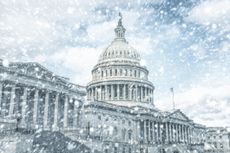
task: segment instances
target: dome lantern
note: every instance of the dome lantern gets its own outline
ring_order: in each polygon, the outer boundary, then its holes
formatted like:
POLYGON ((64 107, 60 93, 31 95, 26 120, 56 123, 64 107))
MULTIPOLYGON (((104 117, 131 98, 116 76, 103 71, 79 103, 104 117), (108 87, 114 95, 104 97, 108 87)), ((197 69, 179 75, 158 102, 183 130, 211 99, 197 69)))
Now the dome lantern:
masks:
POLYGON ((123 27, 122 22, 122 15, 119 11, 119 15, 120 19, 119 19, 117 27, 114 29, 116 37, 115 40, 118 40, 126 42, 125 35, 125 31, 127 30, 123 27))

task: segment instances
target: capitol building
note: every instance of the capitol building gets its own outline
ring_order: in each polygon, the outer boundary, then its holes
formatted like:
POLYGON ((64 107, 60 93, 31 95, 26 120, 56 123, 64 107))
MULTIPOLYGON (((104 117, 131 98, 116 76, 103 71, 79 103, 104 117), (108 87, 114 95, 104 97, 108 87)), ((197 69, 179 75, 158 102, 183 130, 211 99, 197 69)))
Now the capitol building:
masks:
MULTIPOLYGON (((156 108, 154 104, 154 84, 148 80, 149 71, 146 67, 141 65, 141 57, 137 50, 131 46, 129 44, 125 37, 126 30, 122 24, 122 18, 121 16, 115 29, 115 38, 101 54, 98 61, 92 70, 92 80, 85 86, 81 86, 70 82, 69 79, 55 74, 39 64, 34 62, 29 63, 13 62, 6 65, 0 60, 0 152, 10 152, 7 147, 7 144, 11 144, 15 149, 11 152, 32 152, 34 145, 35 134, 39 132, 58 132, 62 134, 70 140, 78 142, 89 148, 92 153, 96 151, 102 153, 195 153, 217 152, 212 144, 216 140, 206 141, 211 135, 220 134, 218 131, 209 133, 208 127, 196 123, 180 110, 176 109, 169 111, 162 111, 156 108), (17 143, 23 144, 28 146, 26 150, 17 143)), ((224 148, 219 148, 218 152, 230 153, 230 133, 223 129, 225 135, 224 148)), ((41 152, 49 152, 44 148, 41 152)))

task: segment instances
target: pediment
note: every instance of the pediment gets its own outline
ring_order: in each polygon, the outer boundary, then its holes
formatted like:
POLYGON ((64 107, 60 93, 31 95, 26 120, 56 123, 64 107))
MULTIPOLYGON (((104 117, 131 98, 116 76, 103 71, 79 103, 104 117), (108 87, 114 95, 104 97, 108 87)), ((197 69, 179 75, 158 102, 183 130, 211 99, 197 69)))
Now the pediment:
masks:
POLYGON ((11 66, 11 68, 15 69, 17 71, 34 77, 42 79, 46 79, 51 80, 53 77, 53 73, 38 63, 32 62, 30 63, 13 63, 11 66))
POLYGON ((186 115, 179 110, 176 111, 170 114, 169 115, 170 118, 179 119, 179 120, 188 121, 189 119, 186 115))

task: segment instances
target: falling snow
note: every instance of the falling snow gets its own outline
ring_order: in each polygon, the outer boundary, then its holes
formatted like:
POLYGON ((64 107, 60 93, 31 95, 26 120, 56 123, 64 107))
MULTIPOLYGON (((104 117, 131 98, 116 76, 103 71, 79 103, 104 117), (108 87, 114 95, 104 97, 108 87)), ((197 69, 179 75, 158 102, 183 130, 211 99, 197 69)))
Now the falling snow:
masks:
MULTIPOLYGON (((143 114, 151 114, 154 119, 170 118, 177 117, 181 119, 190 119, 200 129, 206 128, 206 135, 195 136, 191 135, 195 142, 202 141, 203 147, 207 152, 216 148, 226 149, 224 153, 230 153, 230 40, 230 0, 152 0, 124 1, 86 0, 44 1, 40 0, 34 1, 23 0, 19 1, 11 0, 0 0, 0 89, 0 149, 0 153, 53 152, 71 153, 76 152, 102 152, 109 153, 112 149, 114 153, 128 153, 136 151, 141 153, 160 151, 140 148, 132 148, 130 152, 127 144, 124 150, 120 141, 124 141, 132 146, 150 142, 142 142, 142 136, 129 140, 129 132, 133 131, 132 136, 137 133, 133 129, 141 128, 134 124, 133 120, 141 118, 143 114), (118 64, 114 61, 107 65, 100 67, 104 51, 108 45, 112 45, 111 54, 116 54, 116 58, 120 58, 125 61, 126 52, 114 52, 114 50, 124 49, 131 50, 129 63, 139 60, 133 68, 140 66, 143 72, 125 70, 107 71, 103 70, 118 64), (97 84, 97 79, 105 83, 109 80, 108 75, 114 74, 119 79, 129 75, 132 81, 139 75, 140 80, 138 85, 132 82, 127 88, 121 84, 113 88, 104 89, 104 84, 99 88, 94 89, 99 96, 88 101, 86 93, 91 85, 97 84), (121 18, 125 31, 125 41, 134 48, 126 48, 120 43, 113 45, 115 41, 114 36, 114 29, 117 25, 117 21, 121 18), (36 88, 42 88, 38 93, 38 113, 51 119, 44 123, 50 128, 43 129, 43 119, 40 115, 37 120, 32 111, 22 111, 24 110, 35 110, 36 88), (100 106, 114 110, 114 114, 107 115, 93 109, 100 106), (27 117, 25 122, 35 120, 42 125, 20 126, 23 119, 23 114, 27 117), (56 120, 58 126, 68 124, 76 126, 64 130, 56 128, 52 123, 56 120), (59 102, 69 101, 67 105, 61 105, 55 109, 55 105, 45 105, 48 101, 59 102), (133 100, 135 104, 125 101, 126 94, 116 94, 126 90, 131 92, 129 101, 133 100), (52 109, 51 114, 63 109, 56 119, 50 114, 45 114, 46 109, 52 109), (113 96, 117 98, 105 105, 102 100, 113 96), (105 98, 105 91, 112 93, 112 89, 117 91, 105 98), (140 88, 146 88, 146 92, 139 92, 139 84, 143 84, 140 88), (103 146, 99 146, 96 142, 102 140, 106 142, 103 146), (141 106, 136 102, 144 95, 141 106), (148 89, 154 89, 154 94, 150 95, 148 89), (55 91, 60 91, 60 97, 56 96, 55 91), (24 91, 24 85, 32 85, 24 91), (134 118, 130 119, 129 114, 135 114, 134 118), (116 143, 109 145, 112 138, 116 143), (215 142, 216 138, 218 142, 223 140, 223 144, 215 142), (148 102, 153 102, 154 106, 150 106, 148 102), (173 112, 173 102, 176 108, 173 112), (48 130, 54 128, 54 133, 48 130), (66 95, 74 96, 65 98, 66 95), (173 93, 169 89, 173 87, 173 93), (47 90, 50 95, 45 94, 47 90), (120 116, 114 119, 116 115, 120 116)), ((172 144, 170 148, 166 148, 163 152, 193 152, 182 147, 178 147, 178 144, 172 144)), ((166 124, 156 125, 152 133, 159 132, 159 136, 165 134, 166 124)), ((172 135, 176 135, 178 130, 173 128, 172 135)), ((143 126, 150 130, 150 123, 143 126)), ((128 83, 130 79, 122 79, 128 83)), ((199 151, 193 149, 194 153, 199 151)), ((151 131, 147 134, 151 136, 151 131)))

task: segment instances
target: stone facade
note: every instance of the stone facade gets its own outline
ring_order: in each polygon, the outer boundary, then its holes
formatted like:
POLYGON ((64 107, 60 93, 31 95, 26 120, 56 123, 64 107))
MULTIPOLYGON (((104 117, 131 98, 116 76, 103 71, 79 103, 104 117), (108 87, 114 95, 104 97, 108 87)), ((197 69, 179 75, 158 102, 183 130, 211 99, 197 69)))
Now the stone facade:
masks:
POLYGON ((230 132, 229 128, 217 127, 209 127, 211 128, 207 128, 206 133, 206 137, 205 139, 207 146, 206 152, 214 153, 218 152, 219 153, 226 153, 230 152, 230 132))
MULTIPOLYGON (((141 59, 139 53, 132 47, 128 43, 125 38, 125 29, 122 24, 122 19, 121 17, 115 30, 116 37, 101 55, 98 62, 92 70, 92 81, 85 87, 78 85, 69 82, 68 78, 58 76, 37 63, 11 63, 8 65, 4 65, 0 61, 0 126, 6 128, 1 128, 0 133, 6 133, 2 139, 0 136, 0 143, 7 138, 14 138, 15 131, 21 129, 25 131, 32 131, 30 135, 20 136, 23 140, 15 142, 21 142, 25 139, 31 140, 35 131, 60 131, 67 137, 85 144, 89 148, 100 151, 104 153, 195 153, 204 153, 205 149, 205 143, 210 141, 207 135, 213 134, 206 131, 207 127, 195 123, 190 119, 180 110, 175 110, 164 112, 156 108, 154 104, 154 84, 148 80, 149 72, 145 66, 141 65, 141 59), (14 133, 3 132, 8 130, 14 133)), ((8 140, 12 143, 13 139, 8 140)))
POLYGON ((0 115, 2 119, 6 119, 15 120, 17 124, 18 128, 23 128, 29 130, 43 129, 46 130, 55 130, 73 128, 77 126, 79 109, 84 99, 85 92, 85 88, 81 86, 70 83, 67 78, 60 77, 55 75, 44 67, 37 63, 11 63, 5 67, 1 62, 0 67, 0 115))

